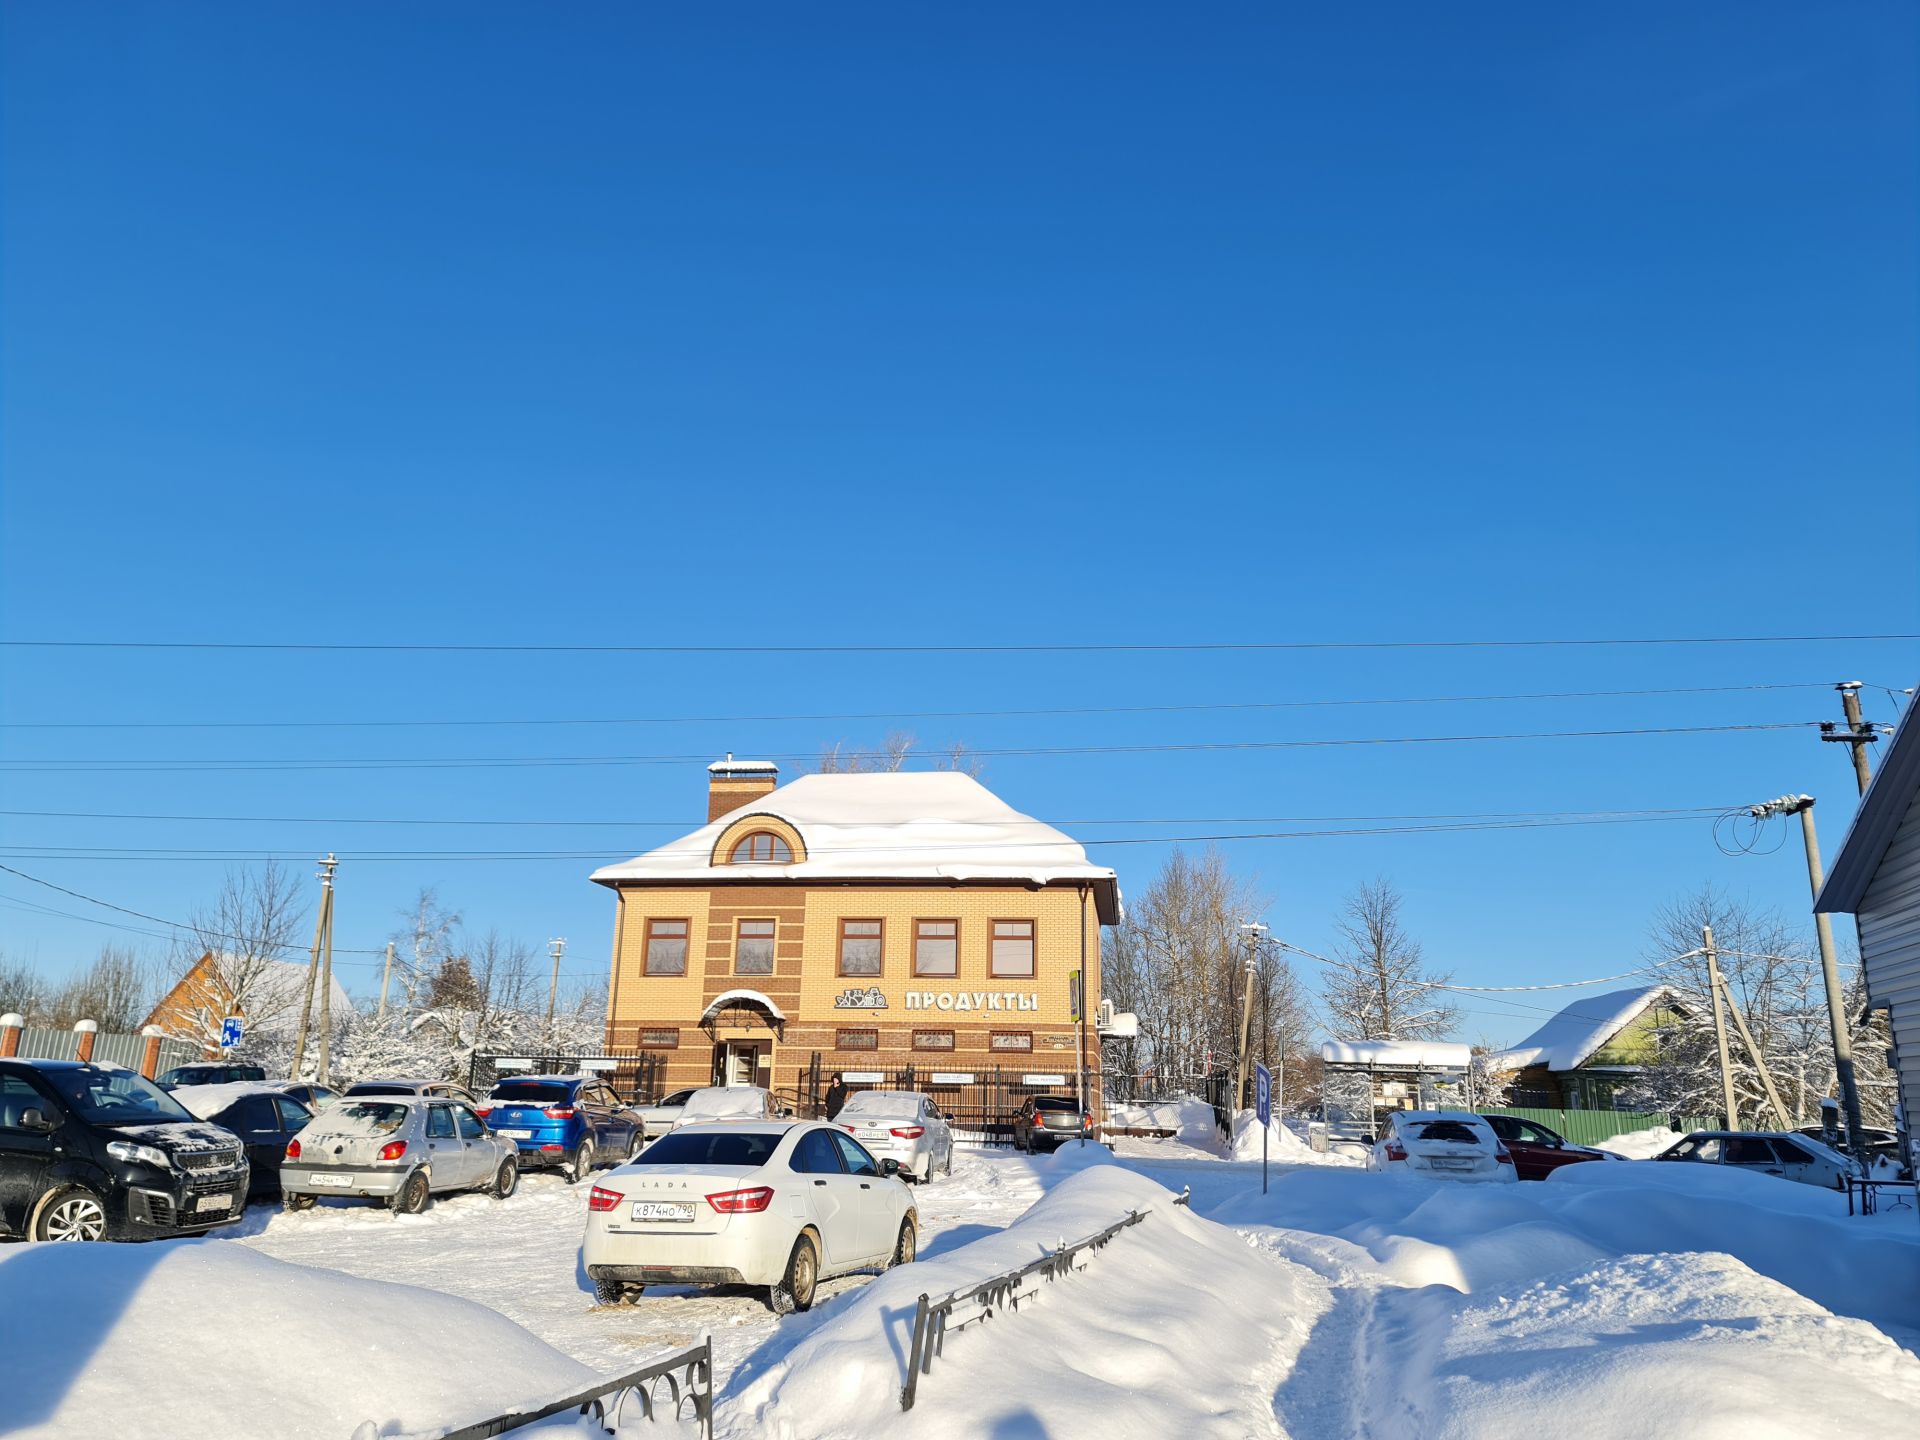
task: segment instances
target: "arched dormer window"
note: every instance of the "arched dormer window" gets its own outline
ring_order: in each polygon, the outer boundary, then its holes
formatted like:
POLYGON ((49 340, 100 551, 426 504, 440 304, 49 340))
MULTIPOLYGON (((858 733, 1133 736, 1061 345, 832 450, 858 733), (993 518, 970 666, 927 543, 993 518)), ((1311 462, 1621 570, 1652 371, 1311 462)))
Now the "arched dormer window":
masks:
POLYGON ((729 856, 729 864, 778 864, 791 863, 793 859, 792 851, 785 839, 769 831, 757 831, 741 838, 734 846, 729 856))

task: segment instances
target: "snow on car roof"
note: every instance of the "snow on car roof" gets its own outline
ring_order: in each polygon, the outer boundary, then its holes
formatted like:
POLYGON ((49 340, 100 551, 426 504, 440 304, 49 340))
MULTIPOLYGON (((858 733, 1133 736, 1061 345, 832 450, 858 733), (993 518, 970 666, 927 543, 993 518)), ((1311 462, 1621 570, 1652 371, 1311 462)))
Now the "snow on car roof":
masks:
POLYGON ((896 772, 872 774, 819 774, 802 776, 680 838, 626 862, 597 869, 591 879, 612 886, 628 881, 737 879, 742 872, 800 879, 839 878, 918 878, 951 880, 1012 880, 1042 884, 1064 880, 1087 880, 1112 893, 1102 913, 1118 904, 1114 870, 1089 862, 1082 846, 1054 827, 1016 811, 972 777, 958 772, 896 772), (783 821, 800 833, 805 858, 786 864, 735 865, 715 862, 716 845, 728 830, 757 815, 783 821))
POLYGON ((192 1114, 201 1119, 210 1119, 239 1100, 252 1095, 284 1096, 284 1087, 262 1082, 231 1082, 219 1084, 180 1086, 170 1092, 175 1100, 192 1114))
POLYGON ((917 1092, 894 1090, 866 1090, 851 1095, 843 1107, 842 1114, 851 1111, 862 1113, 891 1113, 916 1109, 924 1096, 917 1092))
POLYGON ((1426 1067, 1468 1069, 1472 1061, 1471 1046, 1460 1043, 1428 1041, 1366 1040, 1362 1041, 1326 1041, 1321 1048, 1322 1062, 1412 1068, 1426 1067))
POLYGON ((1543 1064, 1550 1072, 1574 1071, 1632 1021, 1645 1008, 1674 994, 1670 985, 1652 985, 1596 995, 1572 1002, 1514 1047, 1488 1054, 1488 1064, 1512 1070, 1543 1064))
POLYGON ((771 1105, 771 1094, 767 1089, 756 1087, 707 1087, 691 1096, 683 1110, 683 1119, 694 1115, 733 1116, 757 1117, 764 1116, 771 1105))

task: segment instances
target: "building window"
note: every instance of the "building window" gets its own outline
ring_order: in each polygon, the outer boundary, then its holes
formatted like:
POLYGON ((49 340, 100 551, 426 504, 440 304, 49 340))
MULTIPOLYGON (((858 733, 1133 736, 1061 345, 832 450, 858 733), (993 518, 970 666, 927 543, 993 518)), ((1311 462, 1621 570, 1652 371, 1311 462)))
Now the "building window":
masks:
POLYGON ((839 974, 843 976, 876 977, 882 975, 882 950, 883 922, 877 919, 865 920, 841 920, 839 935, 839 974))
POLYGON ((1015 978, 1029 978, 1035 976, 1035 922, 1028 920, 997 920, 992 922, 990 950, 990 975, 994 977, 1015 978))
POLYGON ((644 957, 644 973, 648 975, 682 975, 686 973, 689 921, 684 919, 651 919, 646 922, 644 957))
POLYGON ((837 1030, 836 1048, 843 1051, 855 1051, 859 1050, 874 1051, 879 1049, 879 1034, 878 1029, 841 1029, 837 1030))
POLYGON ((644 1049, 660 1049, 679 1048, 679 1032, 677 1028, 642 1029, 639 1033, 639 1046, 644 1049))
POLYGON ((738 924, 735 975, 771 975, 774 971, 776 922, 769 920, 742 920, 738 924))
POLYGON ((958 924, 957 920, 919 920, 915 922, 914 971, 916 976, 935 977, 953 977, 957 974, 958 924))
POLYGON ((990 1037, 990 1049, 997 1051, 1031 1051, 1033 1047, 1032 1033, 1028 1031, 992 1031, 990 1037))
POLYGON ((951 1051, 955 1049, 955 1032, 951 1030, 914 1030, 912 1040, 912 1048, 916 1050, 951 1051))
POLYGON ((784 839, 777 834, 761 831, 747 835, 735 844, 730 855, 730 863, 737 864, 760 863, 790 863, 793 857, 790 847, 784 839))

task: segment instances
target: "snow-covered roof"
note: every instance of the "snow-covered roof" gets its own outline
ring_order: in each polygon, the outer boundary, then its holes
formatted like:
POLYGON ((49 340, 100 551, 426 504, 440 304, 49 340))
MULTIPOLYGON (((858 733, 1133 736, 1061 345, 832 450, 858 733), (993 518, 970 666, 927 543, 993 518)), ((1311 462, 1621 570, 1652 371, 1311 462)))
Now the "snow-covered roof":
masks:
POLYGON ((1631 1022, 1646 1007, 1673 994, 1671 987, 1665 985, 1652 985, 1591 996, 1574 1001, 1514 1047, 1488 1054, 1488 1065, 1513 1069, 1542 1064, 1552 1072, 1575 1070, 1631 1022))
POLYGON ((1326 1063, 1371 1065, 1379 1067, 1468 1069, 1472 1060, 1471 1046, 1462 1043, 1427 1041, 1370 1040, 1366 1041, 1326 1041, 1321 1048, 1321 1058, 1326 1063))
POLYGON ((783 1021, 787 1018, 777 1004, 769 997, 758 990, 743 988, 729 989, 714 998, 703 1011, 700 1019, 704 1020, 735 1003, 757 1004, 765 1009, 773 1019, 783 1021))
POLYGON ((629 861, 600 868, 590 878, 611 887, 631 883, 699 883, 729 880, 916 879, 956 882, 1003 881, 1037 885, 1080 880, 1091 882, 1104 924, 1118 919, 1118 889, 1114 870, 1089 862, 1083 848, 1062 832, 1012 808, 970 776, 956 772, 895 772, 871 774, 819 774, 800 777, 676 840, 629 861), (799 833, 805 858, 785 864, 714 864, 721 835, 757 817, 781 820, 799 833))
POLYGON ((283 1087, 257 1082, 231 1082, 219 1084, 180 1086, 170 1092, 176 1101, 197 1118, 209 1120, 238 1101, 252 1095, 280 1096, 283 1087))

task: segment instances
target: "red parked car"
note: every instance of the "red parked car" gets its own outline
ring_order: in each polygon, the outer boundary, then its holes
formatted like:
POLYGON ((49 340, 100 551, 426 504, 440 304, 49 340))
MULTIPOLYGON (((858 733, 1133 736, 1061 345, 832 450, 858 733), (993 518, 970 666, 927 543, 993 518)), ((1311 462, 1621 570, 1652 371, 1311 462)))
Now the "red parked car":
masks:
POLYGON ((1512 1155, 1518 1179, 1524 1180, 1544 1180, 1550 1172, 1565 1165, 1600 1160, 1615 1160, 1623 1158, 1606 1151, 1573 1145, 1546 1126, 1513 1116, 1490 1114, 1482 1117, 1506 1145, 1512 1155))

